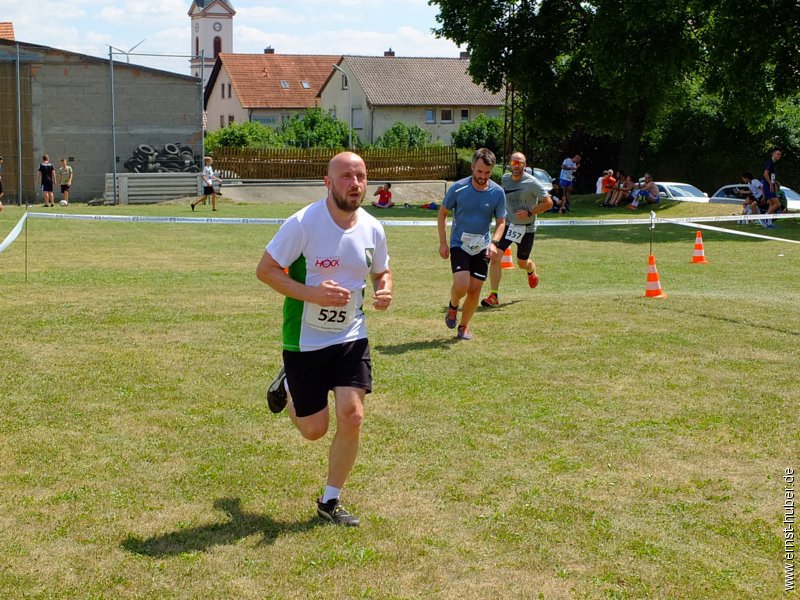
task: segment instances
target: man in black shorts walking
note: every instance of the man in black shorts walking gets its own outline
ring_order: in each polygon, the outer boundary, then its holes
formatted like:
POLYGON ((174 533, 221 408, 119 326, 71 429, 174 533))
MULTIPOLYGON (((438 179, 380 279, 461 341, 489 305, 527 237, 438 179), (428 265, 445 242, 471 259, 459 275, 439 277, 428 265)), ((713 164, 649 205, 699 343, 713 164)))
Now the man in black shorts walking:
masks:
POLYGON ((358 526, 360 521, 345 509, 339 499, 341 490, 356 460, 364 411, 364 397, 372 388, 371 361, 363 308, 366 292, 366 279, 370 280, 373 289, 372 304, 378 310, 387 310, 392 300, 392 281, 385 233, 380 223, 360 207, 367 189, 366 167, 360 156, 344 151, 331 160, 324 180, 328 191, 326 198, 307 206, 287 219, 267 247, 257 269, 257 277, 285 296, 283 334, 283 366, 267 392, 269 409, 276 414, 286 407, 293 422, 305 439, 318 440, 327 433, 329 422, 328 394, 331 389, 335 398, 336 431, 329 453, 328 474, 324 492, 317 502, 317 513, 322 518, 337 525, 358 526))

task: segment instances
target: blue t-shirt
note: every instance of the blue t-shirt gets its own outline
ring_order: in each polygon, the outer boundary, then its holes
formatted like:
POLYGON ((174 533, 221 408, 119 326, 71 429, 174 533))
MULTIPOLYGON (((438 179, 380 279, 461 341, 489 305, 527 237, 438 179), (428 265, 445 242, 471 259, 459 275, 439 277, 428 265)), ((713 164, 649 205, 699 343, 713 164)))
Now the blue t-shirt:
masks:
POLYGON ((491 229, 492 218, 505 218, 505 194, 501 186, 490 180, 488 188, 484 191, 476 190, 472 184, 472 175, 454 183, 447 192, 443 202, 443 206, 454 213, 451 230, 450 247, 457 247, 463 245, 463 234, 482 235, 485 241, 484 247, 488 245, 491 238, 491 229))

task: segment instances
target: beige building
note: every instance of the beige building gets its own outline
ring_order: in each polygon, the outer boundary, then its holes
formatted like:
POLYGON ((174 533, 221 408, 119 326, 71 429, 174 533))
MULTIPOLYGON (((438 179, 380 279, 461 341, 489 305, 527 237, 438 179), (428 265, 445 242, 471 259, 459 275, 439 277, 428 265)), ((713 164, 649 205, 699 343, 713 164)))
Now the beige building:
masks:
POLYGON ((463 123, 482 113, 490 117, 499 117, 502 98, 499 94, 494 94, 474 83, 467 73, 468 55, 457 58, 431 58, 397 57, 390 50, 382 57, 344 56, 338 64, 339 70, 333 70, 320 91, 321 106, 329 110, 343 121, 348 121, 348 110, 351 114, 353 128, 363 143, 373 143, 397 121, 417 125, 431 133, 431 141, 450 144, 451 136, 463 123))

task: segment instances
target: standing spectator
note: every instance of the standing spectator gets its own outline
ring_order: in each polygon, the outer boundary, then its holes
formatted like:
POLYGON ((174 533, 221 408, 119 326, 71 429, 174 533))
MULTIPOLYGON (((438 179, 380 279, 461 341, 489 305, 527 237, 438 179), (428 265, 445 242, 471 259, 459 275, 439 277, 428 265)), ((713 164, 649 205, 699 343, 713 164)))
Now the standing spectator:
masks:
POLYGON ((505 194, 502 187, 489 179, 497 159, 489 149, 481 148, 474 153, 471 167, 472 175, 454 183, 447 192, 437 217, 439 240, 439 253, 442 259, 450 259, 453 280, 445 324, 450 330, 457 327, 459 303, 464 300, 461 319, 457 332, 457 339, 472 340, 472 334, 469 330, 469 323, 478 306, 482 286, 487 276, 489 262, 498 251, 498 246, 504 234, 506 217, 505 206, 505 194), (449 245, 446 234, 446 220, 450 211, 454 211, 449 245), (491 221, 494 216, 496 226, 493 236, 491 230, 491 221))
POLYGON ((210 197, 212 204, 212 210, 216 212, 216 193, 213 186, 213 182, 216 181, 221 183, 221 179, 215 175, 212 166, 213 158, 207 155, 204 159, 204 167, 202 172, 203 186, 203 196, 199 197, 195 202, 191 203, 191 208, 193 212, 196 205, 209 199, 210 197))
POLYGON ((43 206, 48 207, 54 207, 54 199, 53 192, 55 169, 53 165, 49 162, 49 158, 47 154, 42 155, 42 162, 39 167, 38 171, 39 175, 39 184, 43 193, 43 198, 44 202, 43 206))
POLYGON ((390 208, 395 205, 392 199, 391 184, 387 182, 385 185, 379 187, 372 196, 379 196, 378 202, 373 201, 371 206, 378 208, 390 208))
POLYGON ((499 307, 499 290, 502 273, 501 256, 514 242, 517 246, 517 258, 518 266, 526 271, 529 287, 536 288, 539 282, 535 264, 531 257, 536 229, 536 215, 549 210, 553 204, 549 195, 543 190, 534 177, 525 171, 526 157, 520 152, 514 152, 510 158, 510 173, 505 173, 502 178, 502 186, 505 193, 505 205, 508 220, 504 234, 497 246, 498 251, 491 260, 489 270, 491 289, 489 296, 481 301, 483 307, 499 307))
POLYGON ((567 211, 570 203, 570 197, 574 181, 575 171, 579 168, 581 160, 581 155, 577 154, 571 158, 567 157, 562 161, 559 184, 563 190, 563 206, 559 208, 558 212, 563 213, 567 211))
POLYGON ((4 210, 3 209, 2 199, 4 195, 2 184, 2 175, 3 159, 1 155, 0 157, 0 211, 4 210))
POLYGON ((334 392, 336 431, 328 453, 328 474, 323 494, 317 501, 317 515, 334 525, 359 526, 359 519, 347 511, 340 501, 340 493, 355 463, 359 448, 365 396, 372 388, 371 358, 363 307, 367 301, 367 280, 373 285, 372 304, 376 310, 387 310, 392 300, 392 279, 385 233, 380 223, 360 207, 367 191, 367 171, 362 157, 350 152, 341 152, 330 160, 324 181, 328 191, 325 198, 307 206, 288 218, 268 244, 257 268, 257 277, 284 296, 283 366, 267 392, 268 407, 274 413, 280 413, 287 405, 290 418, 303 437, 309 440, 320 440, 329 430, 330 414, 328 403, 329 390, 334 392))
POLYGON ((69 193, 73 178, 73 168, 67 164, 66 158, 62 158, 60 161, 61 166, 58 170, 59 181, 61 190, 62 202, 66 206, 69 201, 69 193))

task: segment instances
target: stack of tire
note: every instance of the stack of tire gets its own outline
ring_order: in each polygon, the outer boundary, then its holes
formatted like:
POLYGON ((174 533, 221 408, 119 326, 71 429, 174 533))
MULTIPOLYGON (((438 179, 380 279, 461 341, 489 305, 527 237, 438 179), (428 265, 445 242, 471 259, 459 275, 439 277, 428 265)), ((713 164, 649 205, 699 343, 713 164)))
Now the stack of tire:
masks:
POLYGON ((169 143, 159 149, 150 145, 142 144, 137 147, 131 158, 124 162, 124 166, 129 172, 138 173, 165 172, 184 172, 197 173, 201 171, 191 146, 169 143))

